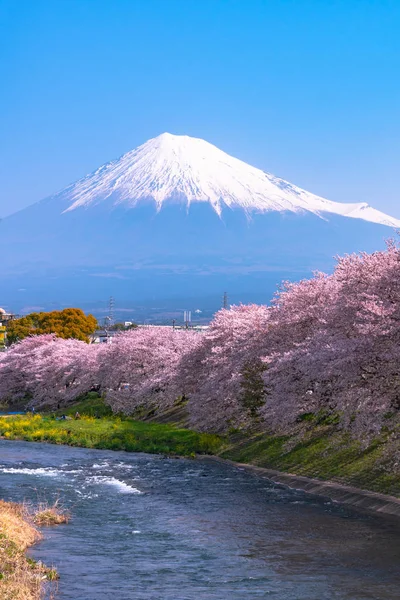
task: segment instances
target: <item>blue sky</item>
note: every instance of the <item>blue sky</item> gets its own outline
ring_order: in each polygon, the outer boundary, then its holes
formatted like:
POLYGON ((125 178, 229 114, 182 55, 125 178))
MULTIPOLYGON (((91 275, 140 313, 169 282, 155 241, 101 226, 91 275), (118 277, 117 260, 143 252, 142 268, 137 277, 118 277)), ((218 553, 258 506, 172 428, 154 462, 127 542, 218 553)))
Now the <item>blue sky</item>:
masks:
POLYGON ((0 0, 0 217, 9 214, 60 189, 94 169, 164 131, 204 138, 231 154, 329 199, 339 201, 365 201, 400 218, 400 202, 397 179, 400 156, 400 0, 94 0, 0 0))

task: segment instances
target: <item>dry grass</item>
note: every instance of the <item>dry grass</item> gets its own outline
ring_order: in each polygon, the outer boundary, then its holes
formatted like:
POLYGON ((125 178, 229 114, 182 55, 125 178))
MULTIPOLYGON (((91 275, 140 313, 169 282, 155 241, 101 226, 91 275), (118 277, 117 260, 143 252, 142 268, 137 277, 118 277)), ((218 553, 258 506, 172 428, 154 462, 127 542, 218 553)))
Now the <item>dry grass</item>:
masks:
POLYGON ((7 502, 0 500, 0 531, 6 535, 9 540, 15 544, 23 551, 41 538, 41 534, 37 530, 29 521, 27 517, 27 511, 25 505, 9 502, 7 502))
MULTIPOLYGON (((36 529, 35 524, 53 524, 68 522, 68 514, 59 509, 57 505, 50 507, 39 507, 38 513, 33 513, 27 506, 0 500, 0 600, 40 600, 44 594, 44 581, 54 581, 58 578, 57 571, 46 567, 41 563, 28 558, 25 554, 26 549, 42 538, 41 533, 36 529), (50 516, 42 516, 47 512, 50 516)), ((50 592, 50 597, 54 597, 54 588, 50 592)))
POLYGON ((33 516, 33 520, 34 524, 41 527, 44 526, 49 526, 63 524, 67 524, 70 519, 70 515, 68 511, 59 506, 58 499, 52 506, 42 503, 34 510, 33 516))

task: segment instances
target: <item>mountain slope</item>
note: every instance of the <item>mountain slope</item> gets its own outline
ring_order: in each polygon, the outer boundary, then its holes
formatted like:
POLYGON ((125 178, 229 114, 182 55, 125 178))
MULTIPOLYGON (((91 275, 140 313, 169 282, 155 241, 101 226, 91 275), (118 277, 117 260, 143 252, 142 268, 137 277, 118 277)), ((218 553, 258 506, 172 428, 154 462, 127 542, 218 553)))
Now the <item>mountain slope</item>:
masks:
POLYGON ((189 205, 193 202, 209 202, 218 215, 224 207, 238 207, 248 211, 289 211, 293 212, 308 211, 316 214, 328 213, 361 219, 390 226, 400 226, 400 221, 386 215, 363 203, 343 204, 326 200, 228 155, 206 141, 188 136, 177 136, 165 133, 149 141, 115 161, 108 163, 60 193, 70 198, 71 204, 66 210, 73 210, 79 207, 89 207, 111 197, 114 205, 123 204, 132 208, 144 200, 154 200, 159 210, 165 202, 175 201, 189 205))
POLYGON ((315 269, 330 270, 334 254, 363 250, 370 251, 383 247, 385 238, 392 236, 392 228, 400 227, 400 221, 382 213, 364 203, 343 204, 323 199, 231 157, 205 141, 188 137, 163 134, 108 164, 56 194, 0 222, 0 254, 2 258, 2 304, 8 303, 19 309, 27 304, 49 302, 78 303, 83 300, 95 300, 110 294, 135 301, 155 298, 214 295, 217 300, 224 289, 228 289, 234 301, 268 298, 281 279, 303 277, 315 269))

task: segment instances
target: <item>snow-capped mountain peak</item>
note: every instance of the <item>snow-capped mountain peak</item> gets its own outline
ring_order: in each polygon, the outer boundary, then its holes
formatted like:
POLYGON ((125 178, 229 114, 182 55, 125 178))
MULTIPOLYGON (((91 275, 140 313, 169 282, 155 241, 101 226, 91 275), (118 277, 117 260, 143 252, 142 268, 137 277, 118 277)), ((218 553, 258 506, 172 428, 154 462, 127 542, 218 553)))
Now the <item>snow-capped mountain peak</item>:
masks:
POLYGON ((400 227, 400 221, 385 214, 364 203, 343 203, 333 202, 313 194, 231 156, 202 139, 165 133, 150 140, 116 160, 106 164, 60 193, 71 202, 66 212, 100 203, 110 197, 114 205, 123 204, 130 208, 144 201, 154 201, 159 210, 165 202, 180 202, 189 206, 194 202, 208 202, 219 216, 224 207, 241 208, 247 213, 272 211, 309 212, 319 215, 334 214, 365 220, 393 227, 400 227))
POLYGON ((207 307, 212 297, 218 299, 226 288, 235 302, 266 302, 281 280, 297 281, 315 270, 330 272, 334 264, 333 256, 365 251, 374 252, 384 247, 384 239, 391 236, 391 230, 383 226, 400 227, 400 222, 364 204, 341 204, 321 198, 228 155, 205 141, 188 137, 163 134, 101 168, 55 195, 44 199, 0 221, 0 254, 2 261, 3 302, 12 303, 19 312, 24 306, 41 305, 45 302, 76 305, 113 295, 133 302, 133 306, 156 302, 158 306, 171 306, 163 301, 174 298, 183 306, 190 298, 203 299, 207 307))

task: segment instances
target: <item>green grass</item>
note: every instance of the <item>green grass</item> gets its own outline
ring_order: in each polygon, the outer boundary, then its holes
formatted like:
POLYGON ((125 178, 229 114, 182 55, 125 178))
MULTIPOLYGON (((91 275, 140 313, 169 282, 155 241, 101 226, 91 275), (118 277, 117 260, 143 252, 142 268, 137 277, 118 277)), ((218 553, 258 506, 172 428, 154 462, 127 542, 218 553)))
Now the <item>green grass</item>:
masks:
POLYGON ((102 397, 96 392, 89 392, 72 405, 61 408, 53 413, 59 415, 66 414, 64 415, 74 416, 77 411, 81 415, 96 417, 109 417, 113 416, 110 406, 106 405, 102 397))
POLYGON ((45 442, 92 448, 178 455, 183 456, 193 456, 197 454, 215 454, 221 447, 222 439, 215 435, 198 433, 190 430, 177 428, 172 425, 148 423, 115 417, 97 419, 92 417, 84 416, 79 420, 58 421, 50 416, 30 415, 24 415, 0 419, 0 435, 7 439, 20 439, 28 441, 45 442))
MULTIPOLYGON (((186 428, 186 408, 179 406, 145 421, 113 416, 110 409, 96 393, 90 393, 73 406, 59 410, 58 414, 74 415, 78 411, 83 418, 79 420, 56 421, 53 415, 20 416, 0 418, 0 435, 8 439, 19 439, 93 448, 185 456, 194 456, 198 454, 209 454, 239 462, 324 480, 331 480, 378 492, 400 496, 400 468, 397 464, 397 457, 400 453, 399 432, 393 424, 382 432, 380 436, 364 444, 337 427, 338 416, 308 413, 299 420, 292 435, 281 436, 268 434, 264 432, 252 433, 231 428, 226 437, 192 431, 186 428)), ((149 414, 134 417, 149 419, 149 414)))
POLYGON ((319 479, 335 481, 353 486, 396 496, 400 496, 400 474, 396 457, 399 451, 399 443, 391 440, 389 433, 383 433, 378 437, 364 444, 332 425, 315 425, 295 436, 273 436, 263 433, 250 436, 243 435, 232 438, 232 443, 221 450, 220 456, 234 461, 253 464, 259 466, 276 470, 319 479))

